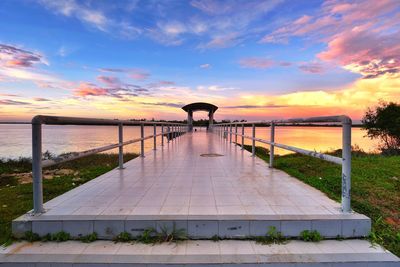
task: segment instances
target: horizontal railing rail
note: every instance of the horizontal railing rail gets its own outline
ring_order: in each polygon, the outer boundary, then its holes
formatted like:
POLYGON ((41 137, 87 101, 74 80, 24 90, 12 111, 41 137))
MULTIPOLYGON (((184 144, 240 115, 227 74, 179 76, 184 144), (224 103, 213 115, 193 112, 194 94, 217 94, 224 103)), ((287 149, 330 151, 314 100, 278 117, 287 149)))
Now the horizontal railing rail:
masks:
POLYGON ((244 150, 244 139, 248 139, 252 140, 252 156, 255 156, 255 141, 270 145, 269 166, 272 169, 274 160, 274 149, 275 147, 317 158, 337 164, 342 166, 342 196, 341 203, 343 212, 351 212, 351 127, 352 121, 348 116, 342 115, 338 116, 329 116, 302 118, 298 118, 282 120, 263 121, 243 122, 232 122, 216 124, 213 127, 215 132, 219 134, 222 138, 229 139, 232 144, 232 135, 235 139, 233 143, 238 144, 237 140, 238 136, 241 137, 241 146, 244 150), (342 126, 342 157, 339 157, 304 149, 275 142, 275 127, 279 125, 313 123, 333 123, 340 123, 342 126), (265 125, 270 127, 270 140, 261 139, 256 137, 256 125, 265 125), (252 136, 245 135, 245 125, 252 125, 252 136), (241 133, 237 132, 240 125, 241 127, 241 133))
POLYGON ((140 156, 144 158, 144 141, 153 138, 153 149, 156 150, 157 142, 157 137, 161 136, 161 146, 164 146, 164 138, 166 135, 168 143, 178 137, 187 132, 187 124, 155 121, 141 121, 119 120, 88 118, 53 116, 47 116, 37 115, 32 120, 32 164, 33 186, 33 214, 39 214, 45 212, 43 205, 43 201, 42 168, 49 167, 61 163, 88 156, 94 154, 118 148, 119 152, 118 163, 119 161, 119 169, 124 169, 123 151, 123 147, 127 145, 139 142, 141 143, 141 151, 140 156), (42 125, 91 125, 114 126, 118 126, 118 143, 108 145, 84 151, 65 154, 52 159, 42 160, 42 125), (123 130, 123 126, 140 126, 140 138, 124 141, 123 130), (153 126, 153 134, 146 136, 144 134, 144 126, 153 126), (157 126, 161 126, 161 133, 157 133, 157 126))

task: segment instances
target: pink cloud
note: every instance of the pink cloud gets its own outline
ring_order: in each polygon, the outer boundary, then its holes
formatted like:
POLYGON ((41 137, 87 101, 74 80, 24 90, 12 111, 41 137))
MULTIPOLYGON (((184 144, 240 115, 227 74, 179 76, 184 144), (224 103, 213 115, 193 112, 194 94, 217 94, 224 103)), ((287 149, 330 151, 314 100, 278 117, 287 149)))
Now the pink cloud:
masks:
POLYGON ((88 83, 82 82, 74 91, 74 95, 77 96, 81 97, 92 96, 103 96, 108 94, 108 92, 106 89, 102 88, 90 83, 88 83))
MULTIPOLYGON (((298 36, 305 38, 309 41, 320 42, 326 42, 328 45, 326 50, 321 52, 316 56, 321 60, 334 62, 354 72, 360 73, 366 77, 374 77, 387 73, 395 73, 399 72, 400 51, 400 32, 398 26, 398 22, 400 18, 400 2, 396 0, 391 0, 373 1, 361 0, 348 3, 337 0, 331 0, 325 2, 317 15, 312 17, 308 16, 299 17, 283 26, 264 36, 260 41, 262 43, 288 43, 291 37, 298 36)), ((304 71, 319 72, 317 66, 299 66, 304 71)))
POLYGON ((265 69, 273 66, 274 62, 272 60, 265 58, 261 58, 252 57, 248 58, 244 58, 239 61, 239 63, 242 67, 247 68, 265 69))
POLYGON ((304 15, 298 19, 295 22, 294 20, 294 24, 303 24, 307 23, 311 20, 311 16, 305 15, 304 15))
POLYGON ((398 31, 394 33, 385 35, 380 35, 370 31, 368 28, 356 27, 351 30, 335 36, 329 41, 327 49, 317 55, 321 60, 338 62, 340 65, 347 66, 351 70, 362 74, 369 78, 384 74, 385 73, 398 73, 400 70, 400 32, 398 31))
POLYGON ((205 44, 199 46, 199 48, 222 48, 231 47, 241 42, 242 41, 242 37, 236 32, 233 32, 229 33, 220 34, 213 36, 209 42, 205 44))

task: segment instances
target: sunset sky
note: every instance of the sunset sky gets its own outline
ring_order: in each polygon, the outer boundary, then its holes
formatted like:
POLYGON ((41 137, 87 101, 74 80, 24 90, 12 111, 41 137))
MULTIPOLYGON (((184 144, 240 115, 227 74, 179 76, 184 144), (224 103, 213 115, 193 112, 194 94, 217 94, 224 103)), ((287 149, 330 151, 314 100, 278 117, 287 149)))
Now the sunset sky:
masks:
MULTIPOLYGON (((0 121, 28 121, 36 114, 126 119, 130 118, 183 119, 187 116, 181 107, 192 102, 207 101, 220 107, 214 116, 217 120, 230 119, 267 120, 273 118, 283 118, 322 115, 348 114, 355 120, 359 120, 368 106, 375 106, 379 100, 400 101, 400 0, 314 1, 273 0, 266 1, 236 0, 219 1, 209 0, 168 1, 138 0, 107 1, 103 0, 0 0, 0 121)), ((195 119, 206 118, 206 113, 195 114, 195 119)))

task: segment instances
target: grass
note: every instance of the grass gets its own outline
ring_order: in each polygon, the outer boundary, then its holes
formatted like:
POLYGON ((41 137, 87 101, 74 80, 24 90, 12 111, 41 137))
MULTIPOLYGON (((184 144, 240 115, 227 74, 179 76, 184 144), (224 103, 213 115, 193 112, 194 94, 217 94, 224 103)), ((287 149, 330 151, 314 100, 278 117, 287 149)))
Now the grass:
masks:
MULTIPOLYGON (((19 184, 17 178, 13 174, 31 171, 31 164, 29 159, 24 158, 17 160, 0 160, 0 244, 8 244, 12 240, 11 231, 11 221, 21 215, 31 210, 33 206, 32 201, 32 184, 19 184)), ((70 169, 79 174, 69 174, 57 176, 50 180, 44 179, 43 182, 44 201, 47 201, 107 172, 118 166, 118 154, 96 154, 90 156, 50 167, 49 169, 70 169)), ((127 161, 138 156, 130 153, 124 155, 124 160, 127 161)), ((27 238, 34 240, 35 236, 27 236, 27 238)), ((57 239, 62 239, 63 237, 61 233, 57 239)), ((89 242, 94 237, 87 237, 89 242)))
MULTIPOLYGON (((400 156, 384 156, 376 154, 368 154, 357 151, 352 155, 352 207, 355 211, 366 215, 372 219, 372 231, 370 235, 370 240, 383 246, 398 256, 400 255, 400 156)), ((330 198, 340 202, 341 194, 341 166, 315 158, 298 154, 291 154, 282 156, 276 156, 274 162, 274 167, 280 169, 323 192, 330 198)), ((262 159, 268 162, 269 158, 266 148, 256 147, 256 155, 262 159)), ((246 150, 251 151, 251 146, 245 146, 246 150)), ((335 154, 340 154, 340 150, 332 153, 335 154)))

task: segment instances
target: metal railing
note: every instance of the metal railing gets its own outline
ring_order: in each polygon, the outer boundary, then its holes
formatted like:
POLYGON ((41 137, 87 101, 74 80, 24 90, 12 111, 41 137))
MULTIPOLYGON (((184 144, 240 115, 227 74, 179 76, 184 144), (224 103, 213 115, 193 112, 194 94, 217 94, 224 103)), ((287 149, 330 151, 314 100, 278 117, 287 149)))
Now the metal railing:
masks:
POLYGON ((241 136, 241 148, 244 149, 244 138, 252 140, 252 156, 255 156, 255 142, 265 143, 270 145, 269 166, 272 169, 274 161, 274 148, 276 147, 302 154, 314 157, 337 164, 342 166, 342 183, 341 204, 343 212, 351 212, 351 130, 352 120, 347 116, 342 115, 338 116, 332 116, 290 119, 286 120, 261 121, 255 122, 236 122, 219 124, 215 124, 213 128, 215 132, 232 143, 232 135, 236 139, 234 141, 237 145, 237 137, 241 136), (275 142, 275 127, 280 125, 314 123, 328 123, 330 122, 336 123, 338 122, 342 124, 342 158, 338 157, 287 145, 281 144, 275 142), (259 138, 256 138, 256 125, 265 125, 270 126, 270 141, 259 138), (244 129, 245 125, 252 125, 252 135, 250 136, 245 135, 244 129), (238 134, 238 125, 241 125, 242 131, 238 134))
POLYGON ((183 124, 166 122, 146 121, 113 120, 109 119, 82 118, 72 117, 48 116, 43 116, 39 115, 34 117, 31 122, 32 126, 32 164, 33 186, 33 214, 39 214, 45 212, 43 206, 43 195, 42 172, 43 168, 55 165, 64 162, 117 148, 120 149, 118 155, 119 169, 124 169, 123 152, 123 147, 130 144, 141 142, 140 146, 141 150, 140 156, 144 158, 144 141, 153 138, 153 149, 156 150, 157 141, 157 137, 161 135, 161 146, 164 146, 164 137, 167 136, 168 143, 178 137, 187 132, 187 125, 183 124), (108 145, 84 151, 66 154, 52 159, 42 160, 42 125, 99 125, 118 126, 118 133, 119 143, 108 145), (140 138, 124 141, 123 134, 123 126, 140 126, 140 138), (153 135, 144 136, 144 128, 147 124, 154 127, 153 135), (157 133, 156 126, 161 126, 161 133, 157 133))

